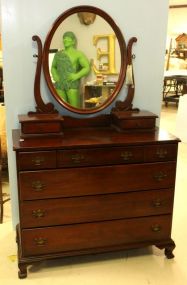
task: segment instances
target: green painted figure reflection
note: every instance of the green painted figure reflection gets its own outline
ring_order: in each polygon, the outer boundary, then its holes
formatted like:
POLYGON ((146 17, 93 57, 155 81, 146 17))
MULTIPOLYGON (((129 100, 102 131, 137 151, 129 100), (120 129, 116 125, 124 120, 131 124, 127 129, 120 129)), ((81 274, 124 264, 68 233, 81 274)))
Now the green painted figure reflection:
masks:
POLYGON ((83 52, 76 49, 77 40, 75 34, 72 32, 64 32, 63 38, 64 50, 58 51, 55 55, 52 64, 51 71, 52 77, 55 83, 55 87, 58 94, 64 101, 77 108, 81 107, 80 93, 79 89, 80 85, 80 79, 85 76, 90 72, 90 65, 89 61, 83 52))

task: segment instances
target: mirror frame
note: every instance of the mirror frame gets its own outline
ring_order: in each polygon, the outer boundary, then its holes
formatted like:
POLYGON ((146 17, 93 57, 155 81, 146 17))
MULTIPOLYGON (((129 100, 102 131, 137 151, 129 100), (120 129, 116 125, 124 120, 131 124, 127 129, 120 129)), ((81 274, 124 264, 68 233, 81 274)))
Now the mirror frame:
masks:
POLYGON ((82 5, 84 6, 76 6, 67 10, 59 16, 53 24, 52 27, 47 36, 44 44, 42 64, 45 78, 49 89, 52 95, 60 105, 72 112, 82 114, 89 114, 96 113, 103 110, 111 104, 117 96, 123 85, 125 79, 127 62, 127 53, 126 44, 123 36, 119 28, 111 17, 107 13, 100 9, 93 6, 82 5), (112 94, 101 106, 94 108, 90 109, 86 109, 76 108, 70 105, 65 102, 60 98, 55 89, 52 82, 49 70, 49 51, 51 42, 54 34, 61 23, 68 17, 74 14, 81 12, 87 12, 94 13, 98 15, 104 19, 111 27, 114 31, 118 40, 120 50, 121 60, 121 64, 119 76, 117 84, 112 94))

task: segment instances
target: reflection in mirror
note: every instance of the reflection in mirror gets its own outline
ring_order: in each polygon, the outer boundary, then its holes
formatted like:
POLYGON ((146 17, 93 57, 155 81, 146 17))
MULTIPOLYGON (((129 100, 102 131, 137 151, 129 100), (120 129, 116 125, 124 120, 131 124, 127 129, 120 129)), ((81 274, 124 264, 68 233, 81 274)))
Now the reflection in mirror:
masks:
POLYGON ((82 24, 89 25, 93 23, 95 21, 96 15, 95 13, 85 12, 79 12, 78 15, 79 19, 82 24))
POLYGON ((50 68, 53 82, 58 95, 59 95, 62 100, 76 108, 80 108, 82 104, 81 103, 80 80, 89 74, 91 69, 89 61, 85 54, 81 51, 77 49, 77 39, 75 35, 72 31, 68 31, 63 34, 62 38, 64 48, 57 51, 55 54, 50 68))
MULTIPOLYGON (((48 50, 47 57, 48 64, 47 79, 48 85, 54 96, 61 104, 69 109, 82 113, 93 113, 105 107, 114 100, 122 85, 124 78, 125 63, 123 53, 125 54, 125 43, 119 29, 114 25, 111 18, 110 23, 97 13, 92 13, 93 8, 97 11, 102 11, 92 7, 91 13, 81 13, 81 11, 72 13, 57 23, 50 36, 46 40, 48 50), (122 42, 120 44, 119 37, 122 42), (117 33, 115 29, 117 28, 117 33)), ((105 14, 102 10, 104 16, 105 14)))

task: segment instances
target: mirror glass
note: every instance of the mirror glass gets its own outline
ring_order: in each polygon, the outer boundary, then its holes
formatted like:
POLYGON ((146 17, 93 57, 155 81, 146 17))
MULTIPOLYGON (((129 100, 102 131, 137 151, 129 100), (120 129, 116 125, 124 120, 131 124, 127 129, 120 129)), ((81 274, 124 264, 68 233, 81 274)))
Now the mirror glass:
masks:
POLYGON ((71 111, 81 113, 92 113, 97 112, 105 108, 114 100, 122 86, 125 77, 126 63, 125 57, 126 53, 126 48, 124 39, 119 29, 110 16, 103 11, 97 8, 89 6, 79 6, 71 9, 64 13, 57 19, 47 37, 44 47, 44 56, 43 60, 44 72, 49 88, 52 94, 59 103, 71 111))

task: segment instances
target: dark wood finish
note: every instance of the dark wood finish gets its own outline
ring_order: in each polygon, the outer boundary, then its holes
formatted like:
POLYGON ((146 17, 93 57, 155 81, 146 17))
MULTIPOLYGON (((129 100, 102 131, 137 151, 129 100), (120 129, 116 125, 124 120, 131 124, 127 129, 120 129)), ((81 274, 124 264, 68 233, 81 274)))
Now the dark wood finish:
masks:
POLYGON ((155 245, 161 249, 165 249, 166 258, 174 258, 173 252, 175 244, 171 237, 173 206, 175 182, 178 139, 155 127, 156 115, 134 109, 132 103, 135 89, 134 76, 132 72, 133 81, 128 86, 127 96, 124 101, 117 101, 110 114, 101 115, 94 117, 79 119, 66 116, 62 118, 55 109, 52 103, 44 103, 40 90, 40 80, 42 67, 47 84, 53 96, 59 104, 70 111, 82 114, 91 114, 102 110, 111 104, 118 94, 123 85, 126 73, 127 65, 132 65, 132 46, 138 40, 134 37, 128 41, 127 49, 122 33, 114 21, 106 12, 91 6, 77 6, 66 11, 57 18, 47 36, 43 49, 41 39, 37 36, 32 37, 38 48, 38 56, 34 87, 34 93, 36 104, 36 111, 19 117, 21 130, 13 130, 13 148, 16 153, 20 221, 16 228, 17 232, 16 239, 18 250, 18 278, 27 278, 27 266, 35 262, 53 258, 114 251, 155 245), (61 100, 53 86, 49 72, 48 56, 52 39, 59 25, 73 13, 88 12, 101 16, 113 28, 119 43, 121 58, 121 67, 118 81, 111 96, 99 108, 77 109, 67 104, 61 100))
POLYGON ((34 94, 36 105, 36 112, 31 111, 29 114, 51 113, 55 113, 58 112, 54 109, 54 105, 50 102, 46 104, 44 103, 40 90, 41 68, 42 70, 42 43, 40 38, 36 35, 32 37, 33 41, 36 41, 38 49, 38 55, 34 56, 38 58, 34 84, 34 94))
MULTIPOLYGON (((64 135, 62 138, 50 137, 40 137, 28 138, 25 140, 20 139, 20 130, 13 130, 13 140, 14 142, 13 149, 18 152, 46 150, 73 149, 88 148, 92 149, 94 147, 112 147, 121 146, 125 147, 130 146, 130 147, 139 145, 142 146, 152 145, 165 146, 168 144, 171 145, 175 144, 181 140, 163 130, 161 132, 157 129, 153 132, 149 132, 145 131, 141 132, 133 131, 135 132, 120 133, 116 131, 116 129, 111 128, 108 126, 104 126, 98 127, 91 122, 91 127, 89 127, 89 120, 79 119, 77 123, 70 119, 70 121, 64 130, 64 135), (83 124, 83 127, 80 126, 83 124)), ((66 119, 69 117, 64 117, 64 124, 66 124, 66 119)), ((100 120, 96 120, 98 125, 100 120)))
POLYGON ((171 233, 174 193, 178 138, 157 129, 151 132, 144 130, 140 131, 118 132, 111 124, 112 120, 110 115, 106 115, 95 118, 82 120, 65 117, 63 123, 64 131, 63 137, 52 137, 48 136, 30 137, 22 140, 18 130, 13 131, 13 143, 17 158, 20 222, 17 228, 18 257, 19 277, 24 279, 27 275, 27 266, 38 261, 54 258, 112 251, 155 245, 164 250, 167 258, 172 258, 175 245, 171 237, 171 233))
POLYGON ((168 144, 164 145, 155 145, 147 146, 146 148, 146 152, 144 153, 144 157, 145 161, 149 162, 158 161, 165 161, 169 160, 170 161, 174 160, 174 162, 177 158, 177 145, 175 144, 168 144))
POLYGON ((154 130, 157 116, 154 114, 150 112, 144 111, 126 111, 126 112, 118 110, 117 111, 113 110, 112 113, 113 124, 119 128, 119 130, 132 130, 137 129, 141 130, 145 129, 150 130, 154 130))
POLYGON ((48 199, 25 201, 20 204, 20 212, 22 217, 21 226, 24 228, 31 228, 35 227, 59 225, 64 224, 80 223, 100 221, 139 217, 140 216, 168 214, 172 212, 173 202, 173 189, 165 189, 163 190, 157 190, 123 193, 75 197, 56 199, 48 199))
POLYGON ((73 167, 90 165, 103 165, 104 162, 106 165, 115 164, 132 163, 139 162, 143 161, 144 158, 143 147, 114 147, 109 150, 105 148, 85 149, 77 150, 78 149, 71 150, 67 150, 57 151, 57 163, 58 167, 73 167))
MULTIPOLYGON (((133 83, 128 85, 128 92, 126 97, 124 101, 116 101, 115 106, 115 107, 111 110, 116 112, 132 110, 133 108, 133 104, 132 104, 134 96, 135 88, 134 72, 132 75, 133 79, 133 83)), ((135 37, 131 37, 129 41, 127 47, 127 65, 132 65, 132 57, 133 59, 132 51, 132 47, 135 42, 137 42, 137 38, 135 37)), ((134 109, 137 110, 139 109, 134 109)), ((133 73, 133 70, 132 71, 133 73)))
POLYGON ((18 169, 21 170, 27 170, 32 169, 30 170, 43 169, 47 169, 56 168, 56 152, 54 151, 41 151, 39 152, 22 152, 18 154, 19 158, 18 159, 18 169))
POLYGON ((46 113, 42 114, 22 115, 20 115, 18 116, 20 124, 21 124, 21 130, 23 134, 29 134, 33 135, 38 134, 62 134, 62 127, 63 117, 58 114, 44 114, 46 113))
POLYGON ((171 219, 170 215, 162 215, 164 216, 147 217, 121 220, 109 221, 94 223, 87 223, 45 228, 27 229, 23 229, 22 233, 23 255, 25 256, 45 254, 67 251, 95 248, 109 247, 115 245, 120 245, 125 243, 140 242, 150 240, 154 242, 161 239, 167 239, 168 235, 170 235, 171 227, 171 219))
POLYGON ((167 163, 138 164, 105 166, 95 167, 81 167, 56 170, 21 172, 19 173, 20 195, 21 200, 39 199, 46 198, 80 196, 97 194, 101 194, 147 190, 152 189, 173 187, 175 180, 176 162, 169 162, 167 163))

